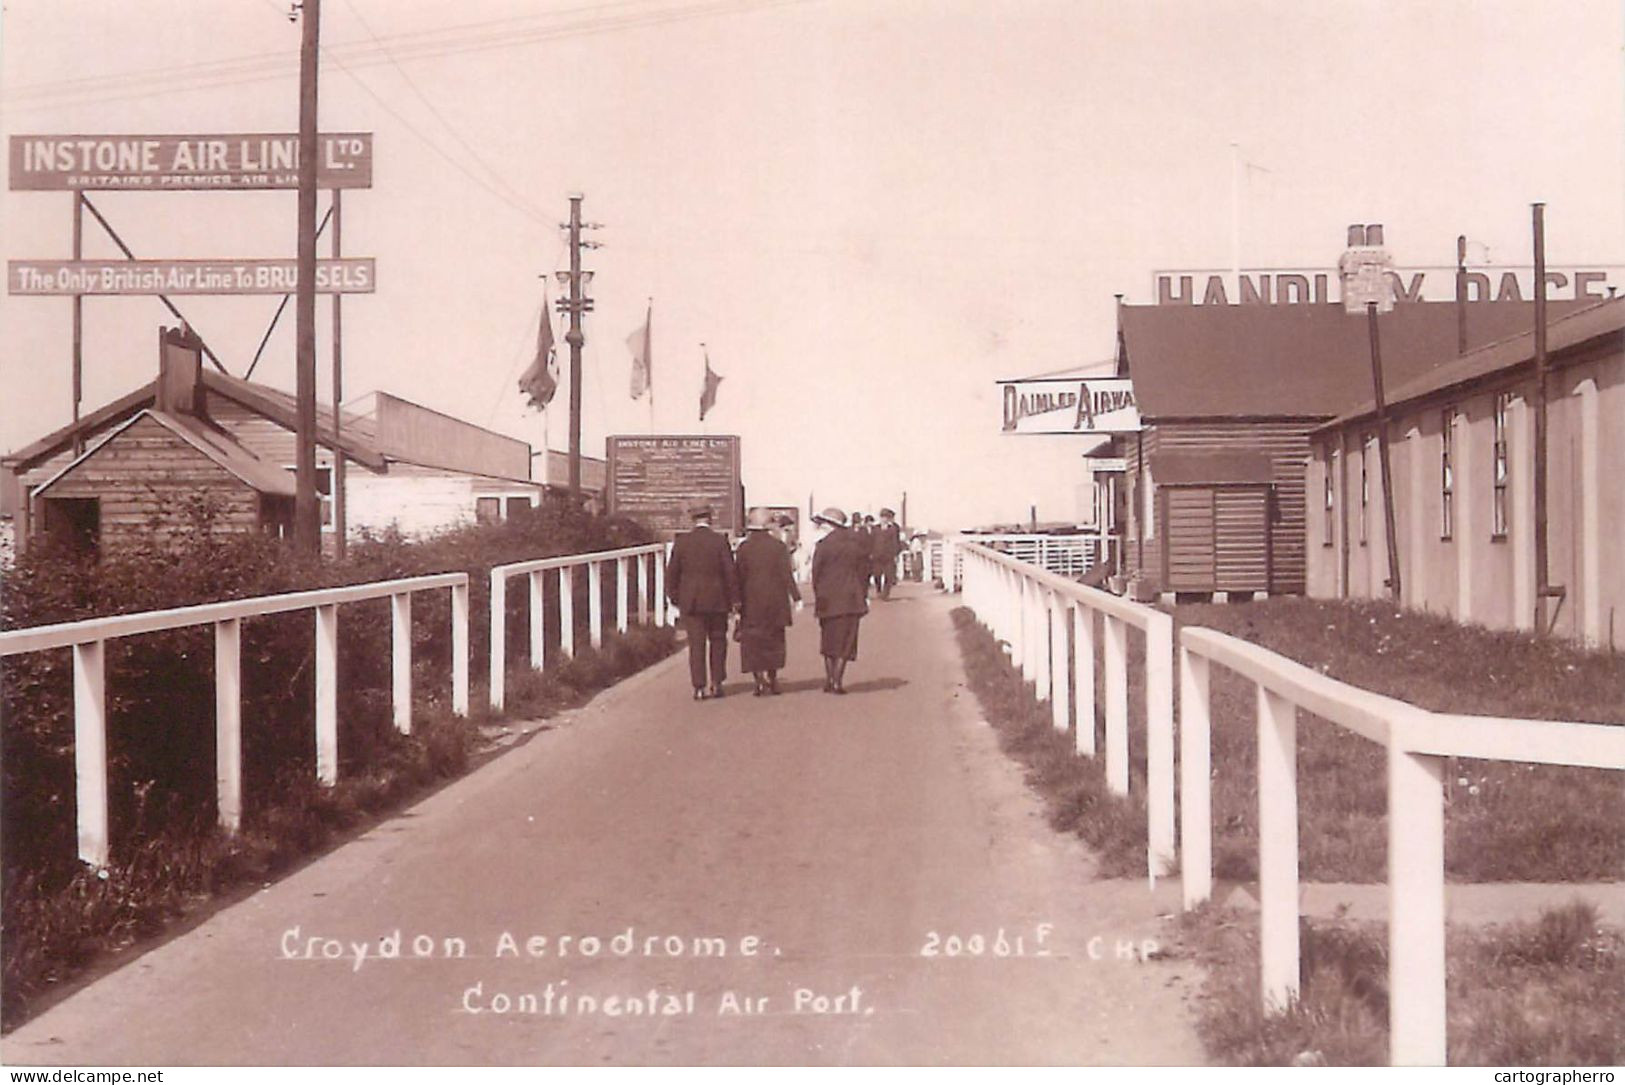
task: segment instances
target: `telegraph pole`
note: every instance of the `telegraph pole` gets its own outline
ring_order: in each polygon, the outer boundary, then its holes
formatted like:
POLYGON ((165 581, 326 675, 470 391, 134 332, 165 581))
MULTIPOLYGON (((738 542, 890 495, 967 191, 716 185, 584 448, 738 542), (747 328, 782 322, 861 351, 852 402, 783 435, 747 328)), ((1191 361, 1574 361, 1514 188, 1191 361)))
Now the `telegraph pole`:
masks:
POLYGON ((581 355, 584 338, 581 319, 583 313, 593 311, 593 300, 583 295, 583 286, 590 281, 593 273, 581 269, 581 248, 597 248, 597 243, 581 241, 582 228, 596 228, 596 223, 582 223, 581 214, 582 194, 571 194, 570 198, 570 221, 562 226, 569 232, 570 269, 567 275, 559 273, 568 289, 567 296, 558 300, 557 308, 569 316, 569 326, 565 338, 570 350, 570 421, 568 483, 571 492, 579 497, 581 490, 581 422, 582 400, 581 355))
POLYGON ((317 167, 317 82, 320 14, 320 0, 304 0, 300 6, 302 25, 300 63, 298 212, 297 217, 296 352, 297 443, 294 544, 299 551, 320 555, 320 512, 315 488, 316 456, 316 382, 315 297, 317 167))

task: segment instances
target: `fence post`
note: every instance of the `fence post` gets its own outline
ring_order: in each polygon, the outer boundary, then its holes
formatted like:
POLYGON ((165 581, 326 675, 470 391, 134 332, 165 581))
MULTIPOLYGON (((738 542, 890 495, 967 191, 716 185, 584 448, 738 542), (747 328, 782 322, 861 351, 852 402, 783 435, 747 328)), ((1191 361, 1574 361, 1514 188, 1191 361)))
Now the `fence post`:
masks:
POLYGON ((1295 741, 1295 706, 1287 699, 1259 685, 1257 721, 1258 761, 1260 941, 1263 1007, 1267 1014, 1287 1010, 1299 993, 1298 828, 1295 741))
POLYGON ((625 634, 628 630, 628 600, 627 593, 629 577, 628 570, 631 564, 631 559, 619 556, 615 561, 614 572, 616 603, 616 628, 618 633, 625 634))
POLYGON ((603 630, 602 569, 600 561, 587 561, 588 583, 588 619, 590 644, 595 649, 601 647, 603 630))
POLYGON ((1050 635, 1053 654, 1052 667, 1052 718, 1055 729, 1063 733, 1068 730, 1071 720, 1071 683, 1072 651, 1068 634, 1068 607, 1065 597, 1057 592, 1051 595, 1049 611, 1050 635))
POLYGON ((637 621, 639 625, 647 625, 649 616, 649 597, 648 554, 640 553, 634 558, 636 571, 635 588, 637 603, 637 621))
POLYGON ((1073 604, 1072 609, 1072 623, 1075 642, 1074 653, 1077 669, 1074 685, 1077 701, 1075 717, 1075 751, 1092 758, 1096 755, 1096 724, 1094 611, 1080 604, 1073 604))
POLYGON ((107 753, 105 683, 105 642, 97 640, 73 645, 74 735, 78 853, 81 860, 96 868, 106 867, 109 859, 107 753))
POLYGON ((1145 699, 1147 770, 1148 860, 1150 875, 1153 879, 1174 869, 1176 853, 1175 815, 1173 673, 1173 619, 1169 614, 1155 613, 1145 629, 1145 699))
POLYGON ((667 615, 667 605, 665 595, 665 564, 662 553, 654 553, 650 555, 653 563, 653 602, 655 621, 656 626, 664 627, 668 624, 667 615))
POLYGON ((392 656, 392 704, 394 725, 401 734, 411 733, 412 705, 412 665, 411 661, 412 597, 408 590, 391 594, 392 656))
POLYGON ((1034 578, 1030 580, 1030 624, 1034 645, 1033 662, 1035 697, 1040 700, 1051 699, 1053 695, 1049 612, 1048 593, 1034 578))
POLYGON ((242 810, 241 766, 241 634, 240 619, 225 619, 214 623, 216 739, 217 818, 220 826, 229 834, 235 834, 240 829, 242 810))
POLYGON ((1103 614, 1104 636, 1106 717, 1105 721, 1106 773, 1108 788, 1113 794, 1127 795, 1129 788, 1127 658, 1127 626, 1125 622, 1109 614, 1103 614))
POLYGON ((1409 753, 1391 738, 1387 754, 1388 789, 1390 1060, 1392 1065, 1444 1065, 1446 1061, 1446 989, 1442 758, 1409 753))
POLYGON ((470 589, 466 581, 451 586, 452 619, 453 713, 466 717, 469 713, 469 663, 470 640, 469 636, 470 606, 470 589))
POLYGON ((1209 660, 1181 646, 1180 653, 1180 768, 1181 862, 1184 909, 1190 910, 1210 898, 1212 893, 1211 756, 1210 736, 1211 724, 1209 660))
POLYGON ((337 604, 323 604, 315 607, 315 687, 316 769, 319 782, 326 787, 336 784, 338 763, 337 724, 337 604))
POLYGON ((545 668, 545 592, 544 575, 541 570, 532 570, 527 574, 529 593, 529 656, 531 669, 539 671, 545 668))
POLYGON ((559 584, 560 648, 562 654, 568 658, 574 658, 574 605, 575 565, 561 566, 558 571, 559 584))
POLYGON ((492 710, 502 710, 505 701, 506 635, 506 576, 500 568, 495 568, 490 572, 489 641, 489 702, 492 710))

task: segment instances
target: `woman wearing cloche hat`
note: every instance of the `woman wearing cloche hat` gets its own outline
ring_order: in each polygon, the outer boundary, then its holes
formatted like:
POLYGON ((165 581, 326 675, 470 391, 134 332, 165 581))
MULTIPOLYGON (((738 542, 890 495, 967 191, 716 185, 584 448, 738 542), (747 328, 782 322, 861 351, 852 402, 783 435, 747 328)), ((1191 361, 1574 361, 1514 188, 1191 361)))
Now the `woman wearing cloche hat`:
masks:
POLYGON ((779 693, 778 672, 786 663, 786 629, 792 622, 791 603, 800 604, 801 597, 793 574, 789 550, 771 529, 775 524, 772 511, 758 508, 749 513, 746 538, 736 550, 736 560, 742 599, 737 635, 740 645, 741 669, 754 675, 756 696, 779 693))
POLYGON ((839 508, 829 507, 813 517, 814 521, 829 526, 832 531, 817 544, 812 561, 812 586, 815 597, 815 612, 821 624, 821 647, 826 673, 825 691, 844 695, 844 672, 848 662, 856 659, 860 619, 867 613, 866 591, 869 574, 869 546, 847 528, 847 516, 839 508))

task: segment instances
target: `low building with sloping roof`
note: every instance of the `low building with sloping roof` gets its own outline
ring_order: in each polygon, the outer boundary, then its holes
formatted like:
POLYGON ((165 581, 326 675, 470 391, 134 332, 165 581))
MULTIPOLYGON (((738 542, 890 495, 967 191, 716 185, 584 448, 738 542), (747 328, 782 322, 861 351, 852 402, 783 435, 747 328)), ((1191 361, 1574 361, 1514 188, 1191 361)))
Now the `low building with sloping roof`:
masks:
MULTIPOLYGON (((1539 582, 1535 510, 1535 347, 1532 327, 1457 357, 1453 352, 1421 374, 1385 387, 1401 598, 1405 605, 1492 627, 1527 630, 1536 627, 1539 582)), ((1551 314, 1547 330, 1546 521, 1549 595, 1543 607, 1547 626, 1595 647, 1625 644, 1625 485, 1619 475, 1625 463, 1625 298, 1551 314)), ((1309 594, 1321 597, 1387 598, 1388 552, 1374 400, 1369 391, 1312 432, 1308 484, 1316 508, 1309 525, 1309 594)))
MULTIPOLYGON (((1305 482, 1312 432, 1371 393, 1371 347, 1366 316, 1332 304, 1240 305, 1119 305, 1117 375, 1131 379, 1143 429, 1117 439, 1125 461, 1127 487, 1124 568, 1138 594, 1303 594, 1309 588, 1305 482), (1166 485, 1160 471, 1178 471, 1178 481, 1166 485)), ((1454 303, 1408 302, 1378 317, 1384 382, 1390 390, 1408 384, 1456 356, 1462 310, 1454 303)), ((1533 325, 1531 302, 1474 302, 1465 307, 1469 343, 1492 343, 1533 325)), ((1551 305, 1554 313, 1574 309, 1572 303, 1551 305)))
MULTIPOLYGON (((283 500, 291 498, 297 450, 297 403, 287 392, 203 368, 196 339, 177 329, 160 333, 160 369, 156 378, 0 460, 1 505, 14 513, 18 546, 47 529, 87 542, 110 541, 136 532, 175 531, 201 500, 211 505, 218 529, 286 532, 292 520, 283 500)), ((396 528, 410 537, 478 521, 500 520, 539 503, 557 471, 534 477, 530 445, 381 391, 337 412, 329 405, 317 405, 317 480, 325 536, 332 539, 337 521, 333 480, 343 475, 343 518, 348 534, 396 528), (336 471, 336 450, 343 455, 344 471, 336 471)), ((603 484, 603 460, 583 460, 584 488, 603 484)))

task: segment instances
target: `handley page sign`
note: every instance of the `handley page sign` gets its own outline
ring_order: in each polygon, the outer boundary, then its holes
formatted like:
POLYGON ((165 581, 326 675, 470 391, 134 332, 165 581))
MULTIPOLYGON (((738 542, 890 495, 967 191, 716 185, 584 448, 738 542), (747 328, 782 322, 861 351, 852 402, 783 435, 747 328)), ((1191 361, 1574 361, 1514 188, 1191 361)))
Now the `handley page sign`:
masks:
MULTIPOLYGON (((8 261, 8 293, 15 295, 193 295, 282 294, 297 290, 297 262, 293 260, 243 260, 41 261, 8 261)), ((376 286, 374 257, 319 260, 315 271, 317 293, 372 293, 376 286)))
POLYGON ((1040 378, 1001 382, 1003 413, 1002 432, 1009 434, 1105 434, 1139 431, 1141 424, 1130 380, 1123 378, 1040 378))
MULTIPOLYGON (((133 190, 289 189, 298 187, 298 136, 291 134, 214 134, 206 135, 26 135, 10 137, 10 186, 12 190, 51 190, 100 189, 133 190)), ((332 133, 318 137, 318 188, 370 188, 372 183, 372 133, 332 133)))

